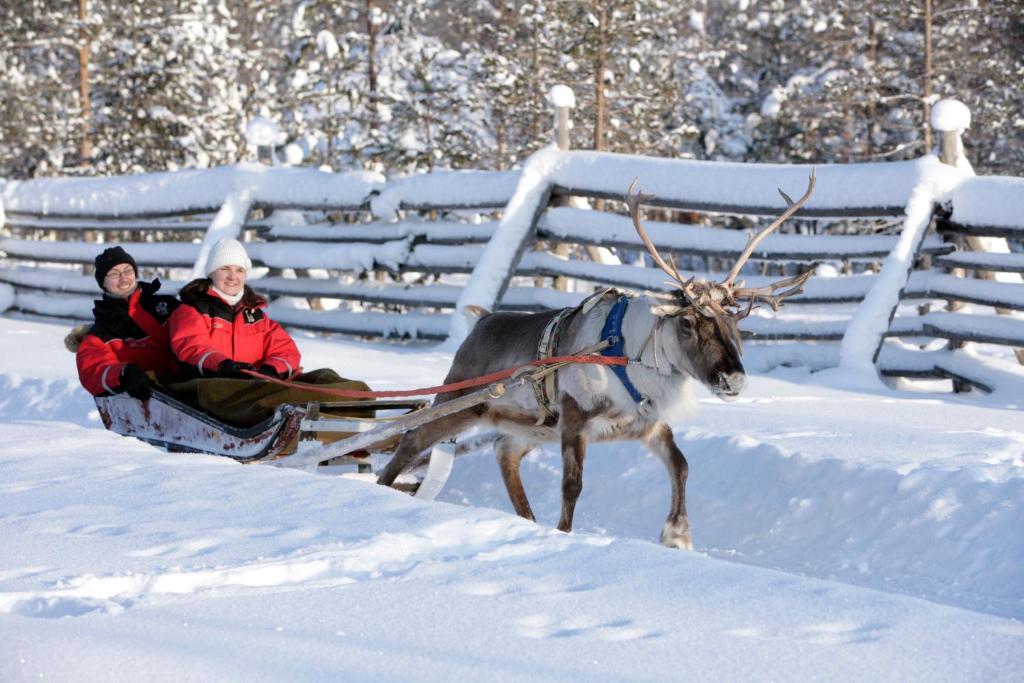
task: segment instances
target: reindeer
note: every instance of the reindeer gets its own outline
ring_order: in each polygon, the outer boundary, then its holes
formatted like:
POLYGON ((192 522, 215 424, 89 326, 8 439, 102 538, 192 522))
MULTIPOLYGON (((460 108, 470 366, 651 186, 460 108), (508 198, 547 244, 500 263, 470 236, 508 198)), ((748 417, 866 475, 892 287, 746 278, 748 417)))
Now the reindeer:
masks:
MULTIPOLYGON (((571 532, 575 506, 582 489, 582 474, 586 444, 596 441, 640 440, 667 466, 671 483, 671 506, 659 539, 665 546, 693 549, 684 496, 689 466, 664 418, 695 408, 691 387, 695 379, 725 401, 734 400, 746 385, 738 323, 760 302, 777 309, 784 299, 800 292, 812 271, 759 288, 745 288, 735 278, 760 242, 808 201, 816 176, 812 170, 805 194, 795 203, 779 189, 790 208, 751 239, 723 282, 683 280, 674 266, 662 258, 641 225, 639 203, 651 197, 637 192, 635 179, 625 198, 633 224, 656 265, 670 277, 674 292, 630 295, 612 289, 595 295, 577 307, 531 314, 502 312, 483 315, 457 351, 445 383, 455 382, 530 362, 538 356, 571 355, 600 351, 606 355, 626 355, 630 363, 614 369, 604 365, 568 364, 543 378, 511 387, 502 397, 448 416, 406 433, 377 482, 388 486, 426 449, 475 425, 487 422, 497 430, 496 455, 504 484, 517 515, 535 521, 519 472, 522 458, 540 443, 560 441, 562 452, 562 507, 558 530, 571 532)), ((459 396, 461 392, 437 395, 435 406, 459 396)))

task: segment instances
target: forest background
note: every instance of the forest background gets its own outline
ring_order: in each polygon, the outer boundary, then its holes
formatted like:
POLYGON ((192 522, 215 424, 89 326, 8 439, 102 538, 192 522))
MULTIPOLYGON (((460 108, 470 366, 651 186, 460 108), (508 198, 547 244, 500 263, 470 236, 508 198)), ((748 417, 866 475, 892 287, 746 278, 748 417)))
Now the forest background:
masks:
POLYGON ((394 174, 441 168, 508 169, 551 140, 552 108, 545 98, 553 84, 568 84, 577 96, 571 147, 679 158, 791 163, 880 161, 918 157, 934 144, 927 125, 929 105, 941 97, 959 98, 970 108, 974 121, 965 139, 966 153, 979 173, 1024 176, 1024 4, 1019 0, 550 0, 537 2, 404 0, 0 0, 0 177, 119 174, 228 164, 253 157, 245 138, 246 125, 258 115, 278 123, 281 161, 341 170, 360 168, 394 174))

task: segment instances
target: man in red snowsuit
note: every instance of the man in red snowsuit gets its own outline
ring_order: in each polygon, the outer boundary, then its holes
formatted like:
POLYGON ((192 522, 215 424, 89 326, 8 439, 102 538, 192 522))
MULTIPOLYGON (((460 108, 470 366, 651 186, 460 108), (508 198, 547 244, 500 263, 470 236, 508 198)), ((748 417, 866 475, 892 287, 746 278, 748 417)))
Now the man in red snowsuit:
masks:
POLYGON ((160 286, 159 279, 151 283, 138 281, 135 261, 123 248, 116 246, 107 249, 95 258, 95 278, 105 294, 96 302, 93 311, 95 322, 79 343, 76 354, 76 361, 81 383, 94 396, 125 393, 139 400, 148 400, 151 392, 150 372, 163 379, 176 371, 177 364, 170 350, 167 321, 179 303, 174 297, 156 294, 160 286))

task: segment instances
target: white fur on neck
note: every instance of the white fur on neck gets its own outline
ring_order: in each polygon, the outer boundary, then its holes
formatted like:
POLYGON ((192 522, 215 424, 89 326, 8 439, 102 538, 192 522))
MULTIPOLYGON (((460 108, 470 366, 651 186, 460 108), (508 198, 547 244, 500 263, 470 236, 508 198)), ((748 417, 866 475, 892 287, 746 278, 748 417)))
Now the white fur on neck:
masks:
POLYGON ((209 289, 213 292, 227 303, 232 306, 236 305, 242 298, 244 294, 244 289, 235 295, 229 295, 220 290, 215 286, 211 284, 209 289))
POLYGON ((651 306, 659 303, 644 297, 632 298, 623 321, 623 328, 638 331, 625 339, 625 352, 632 360, 641 353, 640 364, 631 363, 627 368, 627 373, 641 394, 650 399, 662 420, 680 420, 694 415, 698 409, 693 390, 693 378, 669 362, 669 355, 665 350, 666 343, 671 342, 666 336, 671 333, 664 328, 641 350, 652 328, 661 321, 651 310, 651 306), (657 356, 657 365, 653 360, 657 356))

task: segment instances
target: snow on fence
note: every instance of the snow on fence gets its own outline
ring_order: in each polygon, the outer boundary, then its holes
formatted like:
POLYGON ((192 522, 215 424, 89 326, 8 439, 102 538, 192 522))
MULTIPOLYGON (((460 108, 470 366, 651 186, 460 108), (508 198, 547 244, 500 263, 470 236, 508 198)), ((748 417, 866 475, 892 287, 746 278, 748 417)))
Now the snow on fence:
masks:
MULTIPOLYGON (((277 316, 307 328, 382 336, 443 337, 448 319, 435 313, 409 317, 408 306, 439 309, 453 304, 458 290, 453 284, 411 285, 401 280, 436 280, 448 274, 472 272, 481 247, 465 246, 487 242, 493 230, 493 216, 511 197, 519 174, 504 172, 441 172, 392 181, 367 173, 332 174, 309 169, 277 168, 248 164, 234 167, 98 179, 51 179, 9 183, 4 189, 5 224, 0 244, 6 263, 0 270, 0 281, 16 287, 13 309, 32 314, 89 319, 96 290, 90 263, 106 241, 123 245, 150 276, 161 276, 165 290, 174 291, 201 269, 213 239, 228 235, 244 239, 255 264, 267 274, 252 281, 255 287, 279 299, 272 305, 277 316), (351 315, 329 310, 340 300, 390 306, 394 312, 351 315), (411 320, 433 321, 417 329, 411 320), (380 282, 388 272, 398 282, 380 282), (315 316, 304 299, 312 299, 315 316)), ((564 303, 564 297, 533 290, 520 303, 528 309, 564 303)))
MULTIPOLYGON (((2 282, 15 289, 12 308, 27 314, 89 319, 96 288, 89 266, 105 241, 123 243, 149 275, 160 275, 171 292, 201 269, 213 237, 236 235, 245 240, 258 270, 251 284, 273 297, 271 314, 286 324, 307 329, 363 335, 459 340, 470 328, 460 312, 470 303, 487 309, 538 310, 573 305, 599 286, 663 290, 665 277, 650 264, 620 200, 634 177, 653 198, 644 205, 646 229, 659 250, 676 258, 684 275, 722 278, 745 245, 749 232, 785 209, 777 187, 796 197, 806 186, 810 166, 684 161, 595 152, 562 151, 552 147, 535 154, 520 172, 438 172, 390 181, 371 173, 334 173, 248 164, 224 168, 101 179, 59 179, 10 182, 3 188, 2 282)), ((1024 254, 994 251, 980 240, 1024 234, 1024 179, 944 176, 935 155, 913 161, 819 166, 816 193, 795 220, 760 245, 742 276, 751 287, 815 266, 818 275, 776 315, 762 310, 743 321, 742 333, 752 340, 808 343, 839 342, 858 359, 866 356, 886 374, 944 376, 991 390, 991 363, 973 363, 955 348, 967 342, 1024 347, 1024 322, 1017 315, 991 315, 1024 310, 1024 254), (913 354, 908 343, 882 343, 883 337, 948 339, 951 349, 913 354), (920 234, 908 241, 908 202, 928 187, 920 234), (965 269, 977 273, 1000 272, 990 280, 959 277, 965 269), (935 204, 938 232, 924 232, 935 204), (865 332, 849 339, 859 312, 865 332), (946 309, 966 304, 978 307, 969 314, 946 309)))

